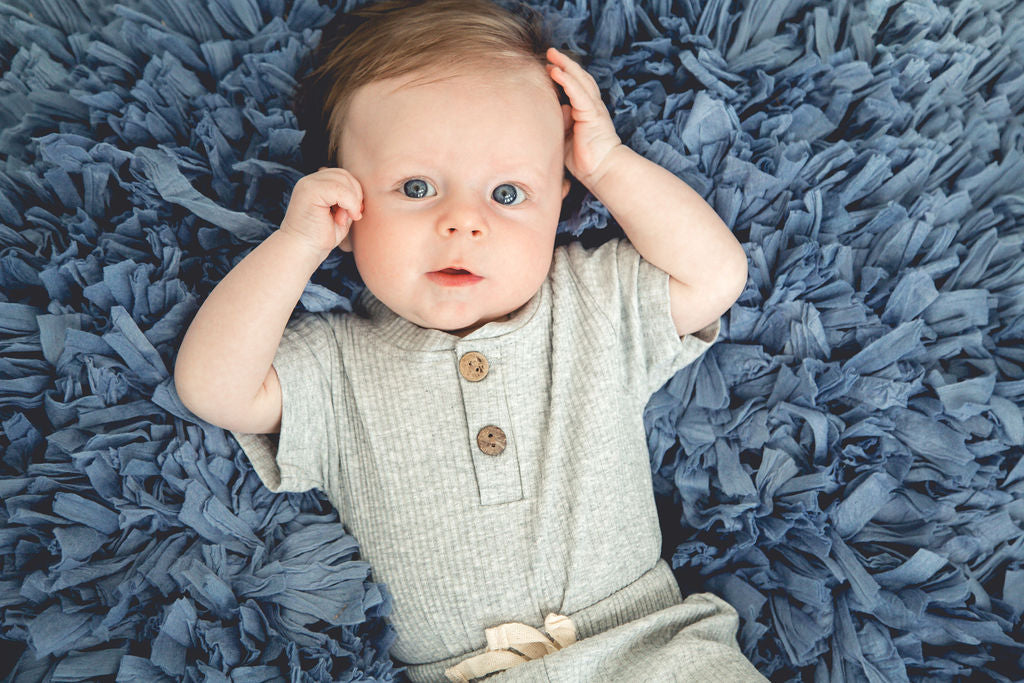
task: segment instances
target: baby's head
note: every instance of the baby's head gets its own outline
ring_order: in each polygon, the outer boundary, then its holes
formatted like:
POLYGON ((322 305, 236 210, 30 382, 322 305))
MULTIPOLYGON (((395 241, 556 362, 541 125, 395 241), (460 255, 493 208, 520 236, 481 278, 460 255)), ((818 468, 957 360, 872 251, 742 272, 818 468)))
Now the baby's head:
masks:
POLYGON ((365 285, 388 307, 414 324, 463 336, 520 308, 538 291, 550 267, 561 205, 570 184, 564 166, 568 107, 560 107, 559 88, 544 68, 548 36, 534 13, 523 7, 514 14, 488 0, 428 0, 416 2, 378 2, 341 18, 340 36, 325 35, 311 75, 302 85, 296 107, 310 140, 303 147, 306 164, 344 167, 359 181, 363 194, 363 218, 353 224, 341 248, 352 253, 365 285), (477 277, 449 278, 435 272, 450 268, 468 270, 477 277), (316 159, 314 144, 326 149, 326 156, 316 159))

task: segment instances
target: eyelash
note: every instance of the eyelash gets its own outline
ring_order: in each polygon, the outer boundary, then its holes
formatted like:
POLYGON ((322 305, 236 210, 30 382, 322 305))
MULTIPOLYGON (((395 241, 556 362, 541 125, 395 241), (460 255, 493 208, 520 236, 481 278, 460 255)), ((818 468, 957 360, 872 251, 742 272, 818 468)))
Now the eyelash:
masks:
MULTIPOLYGON (((517 204, 513 205, 506 205, 510 208, 526 202, 533 199, 533 193, 521 185, 511 182, 504 182, 494 187, 499 187, 506 184, 514 187, 524 195, 525 199, 517 204)), ((396 191, 407 199, 416 199, 405 195, 403 191, 406 183, 413 180, 427 180, 419 176, 414 176, 402 180, 397 185, 396 191)))

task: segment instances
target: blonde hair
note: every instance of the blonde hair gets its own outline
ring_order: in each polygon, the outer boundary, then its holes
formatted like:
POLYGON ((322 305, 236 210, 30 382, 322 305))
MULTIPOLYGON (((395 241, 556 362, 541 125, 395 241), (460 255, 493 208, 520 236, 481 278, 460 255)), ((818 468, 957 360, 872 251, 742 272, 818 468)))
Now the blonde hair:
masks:
MULTIPOLYGON (((491 0, 384 0, 347 13, 339 13, 324 29, 321 43, 312 55, 313 71, 300 82, 293 105, 301 128, 307 131, 302 143, 303 165, 311 172, 321 166, 335 166, 341 161, 341 132, 352 96, 358 88, 374 81, 419 72, 454 74, 464 68, 492 68, 512 62, 521 65, 537 62, 542 69, 547 62, 545 52, 551 44, 549 34, 539 14, 527 5, 515 4, 509 10, 491 0)), ((569 103, 559 85, 550 81, 561 102, 569 103)))

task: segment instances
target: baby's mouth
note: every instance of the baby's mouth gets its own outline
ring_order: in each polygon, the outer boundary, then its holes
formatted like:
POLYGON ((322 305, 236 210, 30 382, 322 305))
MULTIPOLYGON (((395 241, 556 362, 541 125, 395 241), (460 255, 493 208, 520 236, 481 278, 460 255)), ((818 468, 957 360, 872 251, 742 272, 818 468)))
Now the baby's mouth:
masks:
POLYGON ((475 284, 483 280, 483 277, 475 274, 468 270, 463 268, 450 267, 441 270, 433 271, 427 274, 427 278, 436 283, 443 286, 462 286, 475 284))

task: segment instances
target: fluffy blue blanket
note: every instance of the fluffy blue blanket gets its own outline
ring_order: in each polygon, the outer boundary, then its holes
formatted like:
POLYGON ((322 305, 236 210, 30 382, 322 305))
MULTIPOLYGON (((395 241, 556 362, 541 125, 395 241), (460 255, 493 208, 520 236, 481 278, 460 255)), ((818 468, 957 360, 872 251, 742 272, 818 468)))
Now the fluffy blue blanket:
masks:
MULTIPOLYGON (((1024 678, 1024 345, 1024 50, 1024 9, 1012 0, 867 0, 837 2, 797 0, 534 0, 553 24, 557 45, 577 51, 600 83, 622 139, 694 186, 731 226, 749 254, 749 286, 724 319, 721 342, 652 397, 645 417, 669 557, 686 592, 714 590, 743 615, 739 641, 748 657, 774 681, 1014 680, 1024 678)), ((273 495, 260 482, 232 438, 183 409, 171 380, 176 348, 200 303, 235 262, 278 226, 301 167, 300 139, 289 97, 327 20, 348 0, 8 0, 0 6, 0 336, 0 667, 12 668, 10 680, 390 681, 404 678, 387 654, 393 639, 387 586, 370 582, 369 566, 321 493, 273 495)), ((315 275, 300 302, 307 310, 346 309, 361 286, 348 254, 336 252, 315 275)), ((605 241, 620 231, 593 197, 579 196, 560 228, 565 238, 605 241)))

